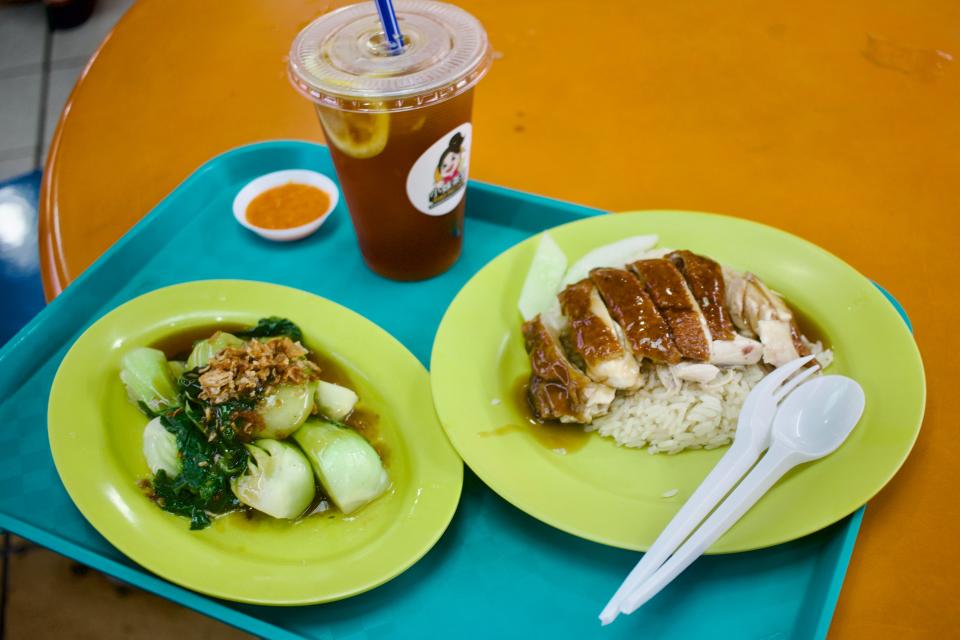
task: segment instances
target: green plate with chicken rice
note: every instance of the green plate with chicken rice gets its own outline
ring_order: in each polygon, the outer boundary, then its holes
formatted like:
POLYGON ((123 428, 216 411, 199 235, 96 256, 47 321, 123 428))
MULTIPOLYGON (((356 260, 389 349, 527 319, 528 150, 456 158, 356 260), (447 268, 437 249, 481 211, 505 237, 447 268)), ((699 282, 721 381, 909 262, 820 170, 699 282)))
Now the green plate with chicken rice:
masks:
POLYGON ((842 447, 831 456, 791 472, 709 550, 714 553, 743 551, 785 542, 825 527, 859 508, 888 482, 908 455, 919 432, 925 401, 924 372, 915 341, 895 309, 871 282, 835 256, 788 233, 745 220, 693 212, 642 212, 594 217, 558 227, 524 241, 495 258, 465 285, 441 320, 430 363, 434 399, 441 422, 464 461, 492 489, 528 514, 576 536, 624 548, 645 551, 722 456, 734 433, 739 408, 751 388, 771 370, 800 355, 814 354, 826 371, 853 377, 866 391, 866 409, 861 423, 842 447))
POLYGON ((363 592, 396 576, 423 555, 443 533, 455 510, 462 485, 462 465, 434 417, 427 372, 401 344, 369 321, 323 298, 271 284, 239 281, 207 281, 179 285, 151 292, 118 307, 91 326, 69 350, 54 380, 49 403, 49 437, 56 467, 72 499, 94 527, 128 557, 175 583, 220 598, 258 604, 288 605, 327 602, 363 592))

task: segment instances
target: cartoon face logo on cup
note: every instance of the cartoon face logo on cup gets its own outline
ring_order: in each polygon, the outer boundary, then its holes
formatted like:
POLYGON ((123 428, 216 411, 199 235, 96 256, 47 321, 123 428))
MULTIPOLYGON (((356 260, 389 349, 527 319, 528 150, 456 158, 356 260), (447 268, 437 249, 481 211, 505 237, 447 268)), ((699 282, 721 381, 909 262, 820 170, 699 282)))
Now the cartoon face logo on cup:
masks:
POLYGON ((451 212, 460 202, 464 196, 468 170, 471 132, 471 124, 465 123, 444 135, 426 150, 416 161, 408 174, 407 191, 411 203, 421 212, 433 216, 440 216, 451 212))
POLYGON ((432 209, 454 195, 464 186, 464 179, 460 171, 464 151, 463 146, 463 135, 456 132, 450 139, 447 147, 441 155, 434 177, 434 186, 430 193, 429 198, 432 209))

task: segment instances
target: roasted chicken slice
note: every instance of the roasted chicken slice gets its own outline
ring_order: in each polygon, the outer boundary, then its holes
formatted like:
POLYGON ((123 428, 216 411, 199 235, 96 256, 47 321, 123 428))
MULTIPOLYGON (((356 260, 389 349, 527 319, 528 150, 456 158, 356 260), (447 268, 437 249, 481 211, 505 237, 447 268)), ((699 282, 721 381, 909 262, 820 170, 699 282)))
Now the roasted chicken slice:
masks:
POLYGON ((809 354, 809 350, 804 343, 791 311, 778 294, 769 289, 758 277, 751 273, 742 273, 724 266, 723 275, 727 292, 726 296, 727 306, 734 324, 743 331, 758 336, 763 346, 763 362, 778 367, 795 358, 809 354))
POLYGON ((714 340, 711 345, 710 363, 717 365, 747 365, 759 363, 764 352, 764 348, 762 343, 735 333, 734 338, 730 340, 714 340))
POLYGON ((712 338, 705 318, 679 270, 670 261, 663 259, 650 259, 635 262, 628 266, 641 280, 659 312, 666 320, 682 357, 703 362, 710 360, 710 345, 712 338))
POLYGON ((721 267, 717 262, 686 250, 669 252, 665 257, 679 269, 705 318, 713 340, 718 341, 734 340, 735 331, 725 304, 725 286, 721 267))
POLYGON ((566 287, 558 296, 561 309, 568 322, 568 332, 571 348, 583 361, 587 375, 596 382, 603 383, 619 389, 635 388, 639 382, 639 367, 636 360, 627 348, 622 337, 620 327, 615 324, 596 287, 590 279, 584 279, 566 287))
POLYGON ((651 298, 638 278, 632 273, 622 269, 598 268, 590 271, 590 276, 613 319, 623 331, 626 341, 638 363, 645 357, 655 362, 674 364, 680 362, 681 355, 673 339, 666 321, 657 310, 651 298))
POLYGON ((526 349, 529 355, 532 371, 528 389, 528 398, 535 415, 541 420, 556 420, 589 424, 594 418, 606 414, 615 395, 614 388, 593 382, 567 359, 556 334, 542 322, 538 315, 522 325, 526 349))
POLYGON ((747 285, 746 274, 739 272, 723 265, 722 272, 725 288, 726 307, 733 323, 738 330, 749 337, 753 337, 757 335, 746 316, 745 309, 745 301, 747 285))

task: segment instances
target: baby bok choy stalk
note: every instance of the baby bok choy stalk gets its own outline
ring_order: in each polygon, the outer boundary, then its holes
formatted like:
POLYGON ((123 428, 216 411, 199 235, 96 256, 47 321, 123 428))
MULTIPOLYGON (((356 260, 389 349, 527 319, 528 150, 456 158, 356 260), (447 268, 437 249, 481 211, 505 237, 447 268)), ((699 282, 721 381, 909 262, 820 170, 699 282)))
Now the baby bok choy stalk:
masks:
POLYGON ((185 366, 189 370, 199 367, 205 367, 208 363, 215 355, 228 348, 240 348, 244 346, 244 341, 229 333, 218 331, 209 338, 196 343, 189 356, 185 366))
POLYGON ((245 446, 250 455, 246 472, 232 480, 231 487, 237 498, 246 505, 275 518, 293 519, 303 514, 315 497, 315 485, 310 463, 296 446, 271 439, 261 439, 245 446))
POLYGON ((182 467, 178 449, 176 436, 164 427, 160 417, 156 417, 148 422, 143 432, 143 452, 148 466, 153 474, 157 474, 162 469, 169 478, 174 478, 180 474, 182 467))
POLYGON ((359 434, 346 426, 313 418, 292 436, 307 456, 320 483, 329 497, 344 514, 352 513, 383 494, 389 486, 389 479, 375 449, 359 434))
POLYGON ((318 409, 326 417, 335 421, 342 421, 351 413, 358 401, 357 393, 348 388, 324 381, 318 381, 316 396, 318 409))
POLYGON ((175 380, 179 380, 179 379, 187 369, 185 361, 172 360, 168 362, 169 369, 175 380))
POLYGON ((301 427, 313 411, 316 386, 316 381, 293 385, 281 385, 272 393, 262 398, 256 406, 255 411, 259 417, 259 424, 256 433, 258 437, 277 439, 285 439, 301 427))
POLYGON ((166 360, 164 353, 156 349, 143 347, 133 349, 124 354, 121 360, 121 368, 120 377, 125 386, 129 399, 151 417, 179 405, 179 401, 176 382, 166 360))

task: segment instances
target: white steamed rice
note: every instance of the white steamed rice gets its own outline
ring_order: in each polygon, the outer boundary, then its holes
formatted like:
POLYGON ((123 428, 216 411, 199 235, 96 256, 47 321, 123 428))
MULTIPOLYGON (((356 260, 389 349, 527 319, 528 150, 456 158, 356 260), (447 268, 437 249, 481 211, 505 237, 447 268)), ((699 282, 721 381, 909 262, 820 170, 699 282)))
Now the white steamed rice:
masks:
POLYGON ((726 445, 732 440, 741 406, 752 387, 765 376, 764 369, 757 365, 724 368, 716 378, 708 383, 673 380, 668 367, 647 363, 641 370, 644 381, 643 387, 634 393, 616 397, 608 414, 595 420, 587 429, 615 439, 619 445, 638 448, 647 447, 650 453, 676 453, 685 449, 700 448, 710 449, 726 445))
MULTIPOLYGON (((727 445, 732 441, 741 407, 750 391, 767 373, 761 365, 724 367, 714 380, 705 383, 677 380, 667 366, 653 364, 648 361, 640 368, 644 383, 640 389, 627 395, 619 395, 612 404, 609 413, 594 420, 586 429, 615 439, 618 445, 636 448, 647 447, 649 453, 677 453, 686 449, 711 449, 727 445)), ((833 361, 833 351, 823 349, 821 344, 805 341, 824 369, 833 361)))

